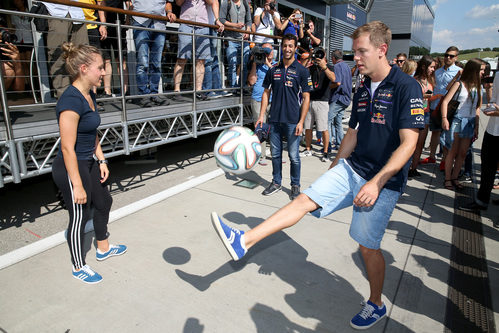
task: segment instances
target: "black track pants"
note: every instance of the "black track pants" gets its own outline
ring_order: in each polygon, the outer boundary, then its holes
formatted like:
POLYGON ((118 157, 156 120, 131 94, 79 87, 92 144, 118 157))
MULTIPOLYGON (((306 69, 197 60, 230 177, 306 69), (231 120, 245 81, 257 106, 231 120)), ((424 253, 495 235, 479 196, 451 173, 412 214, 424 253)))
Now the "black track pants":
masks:
POLYGON ((70 252, 72 263, 75 269, 79 269, 85 265, 85 259, 83 255, 83 241, 85 226, 86 222, 91 218, 91 208, 93 208, 93 221, 96 239, 99 241, 107 239, 107 227, 112 200, 111 196, 106 185, 100 183, 100 169, 97 163, 93 160, 78 160, 78 167, 83 186, 86 192, 87 198, 87 204, 78 204, 74 203, 73 186, 67 173, 64 162, 62 157, 58 156, 54 159, 52 170, 52 175, 56 184, 61 191, 69 213, 69 223, 67 233, 67 240, 70 252))

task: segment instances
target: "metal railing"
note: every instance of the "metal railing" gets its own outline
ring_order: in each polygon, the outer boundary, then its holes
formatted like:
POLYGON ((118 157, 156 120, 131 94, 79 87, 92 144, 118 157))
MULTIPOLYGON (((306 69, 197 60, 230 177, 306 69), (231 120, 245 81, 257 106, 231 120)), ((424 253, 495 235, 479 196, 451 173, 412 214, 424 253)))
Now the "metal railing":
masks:
MULTIPOLYGON (((111 57, 111 65, 114 73, 119 68, 119 75, 111 78, 111 87, 114 83, 116 93, 113 97, 99 98, 102 122, 98 132, 105 155, 111 157, 130 153, 136 151, 221 130, 237 124, 241 125, 252 121, 248 95, 245 96, 244 83, 240 78, 238 87, 231 88, 226 84, 225 75, 227 64, 224 43, 230 41, 241 43, 241 51, 247 41, 209 35, 202 35, 212 41, 217 41, 217 52, 222 80, 221 89, 196 90, 195 51, 197 33, 183 33, 176 30, 175 25, 167 24, 167 31, 122 24, 119 19, 114 23, 90 22, 116 29, 118 46, 117 57, 111 57), (158 94, 139 95, 135 78, 135 44, 132 36, 133 30, 144 30, 165 34, 168 41, 162 57, 162 74, 158 94), (181 85, 181 94, 171 91, 173 60, 176 60, 175 41, 180 35, 189 36, 192 40, 191 61, 186 65, 181 85), (183 97, 181 101, 171 101, 170 105, 146 107, 139 106, 136 101, 145 96, 183 97), (238 96, 227 97, 211 100, 197 100, 196 93, 221 92, 219 91, 239 92, 238 96), (126 65, 129 71, 128 94, 124 94, 126 81, 124 70, 125 60, 121 33, 126 30, 126 65)), ((32 22, 31 29, 34 41, 31 59, 29 63, 29 88, 20 93, 26 100, 21 103, 13 101, 15 94, 7 90, 2 76, 0 80, 0 95, 2 111, 2 118, 0 122, 0 187, 9 182, 19 183, 23 179, 51 172, 51 164, 58 151, 59 135, 55 112, 55 91, 50 85, 53 78, 49 73, 50 61, 46 56, 46 33, 37 32, 32 22)), ((48 0, 48 2, 109 11, 121 14, 146 17, 166 21, 165 17, 82 3, 58 0, 48 0)), ((30 18, 41 18, 86 24, 91 21, 47 16, 0 9, 0 14, 13 15, 30 18)), ((180 23, 203 27, 215 28, 216 26, 176 19, 176 23, 180 23)), ((243 64, 243 55, 240 51, 240 63, 243 64)), ((225 30, 243 31, 228 28, 225 30)), ((244 74, 241 67, 240 77, 244 74)), ((279 37, 256 34, 270 37, 279 37)))

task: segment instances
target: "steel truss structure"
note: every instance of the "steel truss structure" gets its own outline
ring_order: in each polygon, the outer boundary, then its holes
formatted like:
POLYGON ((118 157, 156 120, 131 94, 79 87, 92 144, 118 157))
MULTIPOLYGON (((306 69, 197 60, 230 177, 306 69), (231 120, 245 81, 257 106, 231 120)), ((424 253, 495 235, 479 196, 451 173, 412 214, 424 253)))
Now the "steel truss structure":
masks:
MULTIPOLYGON (((222 130, 235 125, 241 125, 252 122, 252 115, 249 96, 245 96, 241 86, 237 96, 225 97, 214 100, 197 100, 195 89, 185 91, 184 102, 177 102, 170 105, 142 108, 133 103, 134 99, 142 96, 133 95, 137 88, 130 85, 132 96, 126 97, 122 96, 104 99, 103 105, 104 111, 100 113, 102 121, 98 131, 102 148, 107 158, 130 153, 222 130)), ((38 76, 30 76, 32 82, 39 80, 41 103, 35 95, 35 104, 15 106, 9 106, 3 79, 0 75, 0 94, 2 111, 0 115, 0 188, 9 183, 18 183, 25 179, 51 172, 52 162, 58 152, 60 140, 54 109, 55 103, 50 96, 48 67, 44 55, 43 39, 32 23, 32 28, 35 45, 36 57, 31 65, 36 67, 38 76)), ((4 10, 0 9, 1 14, 25 16, 30 18, 41 17, 49 20, 54 18, 48 16, 4 10)), ((141 29, 140 27, 122 26, 118 23, 98 23, 115 27, 118 32, 122 28, 141 29)), ((134 52, 128 51, 128 64, 131 73, 134 68, 134 52)), ((123 92, 123 74, 120 72, 120 88, 123 92)), ((120 52, 118 65, 122 68, 123 60, 120 52)), ((87 22, 68 18, 56 18, 62 20, 87 22)), ((187 34, 192 37, 194 46, 195 34, 187 34)), ((176 31, 167 31, 172 34, 180 34, 176 31)), ((172 96, 172 93, 165 93, 164 96, 172 96)), ((193 82, 195 82, 195 73, 193 73, 193 82)), ((206 92, 217 91, 213 89, 206 92)))

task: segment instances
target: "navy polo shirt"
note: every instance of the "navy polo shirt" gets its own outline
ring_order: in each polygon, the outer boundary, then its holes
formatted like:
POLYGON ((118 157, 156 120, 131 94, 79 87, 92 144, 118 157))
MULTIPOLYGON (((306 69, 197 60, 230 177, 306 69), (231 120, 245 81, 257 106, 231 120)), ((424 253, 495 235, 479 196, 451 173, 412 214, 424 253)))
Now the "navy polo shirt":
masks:
MULTIPOLYGON (((59 121, 61 112, 69 110, 77 113, 80 117, 77 129, 77 135, 75 145, 75 152, 78 160, 89 160, 93 158, 97 133, 97 129, 100 124, 101 120, 100 116, 97 110, 93 111, 85 98, 77 88, 70 84, 58 101, 56 107, 57 120, 59 121)), ((95 94, 90 90, 90 94, 95 108, 97 104, 95 94)), ((59 144, 59 149, 58 156, 62 156, 62 151, 59 144)))
MULTIPOLYGON (((354 96, 349 127, 358 130, 356 147, 347 161, 360 176, 367 180, 373 178, 386 164, 393 153, 400 145, 399 129, 416 128, 421 129, 425 127, 422 90, 417 81, 400 70, 397 66, 393 66, 388 75, 380 84, 374 93, 370 88, 371 80, 367 77, 354 96)), ((409 159, 403 168, 386 183, 384 187, 393 190, 402 192, 405 186, 411 159, 409 159)))
POLYGON ((295 59, 286 69, 282 61, 275 66, 268 70, 263 83, 263 88, 272 90, 272 99, 269 122, 276 122, 292 124, 298 124, 300 117, 300 94, 311 90, 312 83, 307 69, 295 59))

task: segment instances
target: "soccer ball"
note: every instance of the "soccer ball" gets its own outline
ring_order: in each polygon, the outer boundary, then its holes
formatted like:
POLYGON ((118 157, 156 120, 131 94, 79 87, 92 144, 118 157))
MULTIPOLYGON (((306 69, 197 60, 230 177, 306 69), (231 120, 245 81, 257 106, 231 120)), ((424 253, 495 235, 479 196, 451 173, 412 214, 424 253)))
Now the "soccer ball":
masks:
POLYGON ((237 174, 243 174, 250 171, 257 163, 261 155, 261 145, 256 135, 249 128, 238 126, 234 126, 221 132, 216 141, 214 147, 214 153, 218 166, 227 172, 237 174))

